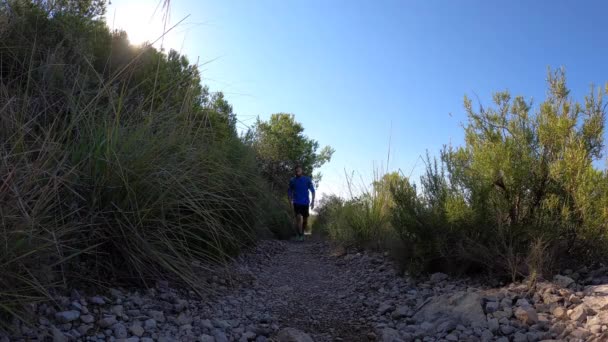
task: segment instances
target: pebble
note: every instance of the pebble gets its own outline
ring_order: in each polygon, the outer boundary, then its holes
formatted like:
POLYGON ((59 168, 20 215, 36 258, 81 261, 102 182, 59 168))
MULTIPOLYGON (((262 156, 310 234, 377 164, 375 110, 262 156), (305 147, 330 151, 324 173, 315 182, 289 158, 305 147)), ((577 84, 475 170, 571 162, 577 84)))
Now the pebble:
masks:
POLYGON ((116 323, 117 321, 115 316, 114 315, 110 315, 100 319, 97 323, 101 328, 106 328, 110 327, 116 323))
POLYGON ((93 304, 99 305, 103 305, 105 304, 105 300, 102 297, 98 296, 94 296, 89 298, 89 302, 93 304))
POLYGON ((214 337, 209 335, 204 334, 200 336, 199 339, 200 342, 214 342, 216 341, 214 337))
POLYGON ((148 313, 149 316, 156 321, 161 323, 165 321, 165 317, 163 312, 162 311, 154 310, 150 310, 148 313))
POLYGON ((514 314, 517 319, 523 323, 527 325, 532 325, 538 322, 539 319, 536 310, 529 306, 518 307, 514 312, 514 314))
POLYGON ((80 318, 80 312, 75 310, 70 310, 72 311, 65 311, 56 313, 55 316, 56 321, 60 323, 66 323, 74 321, 80 318))
POLYGON ((129 332, 134 335, 139 337, 143 336, 143 335, 145 331, 141 324, 134 324, 129 328, 129 332))
POLYGON ((127 338, 128 335, 126 327, 121 323, 117 323, 112 327, 113 333, 115 338, 122 339, 127 338))
POLYGON ((156 320, 152 319, 147 319, 144 323, 144 328, 146 331, 150 331, 156 329, 157 325, 157 324, 156 320))

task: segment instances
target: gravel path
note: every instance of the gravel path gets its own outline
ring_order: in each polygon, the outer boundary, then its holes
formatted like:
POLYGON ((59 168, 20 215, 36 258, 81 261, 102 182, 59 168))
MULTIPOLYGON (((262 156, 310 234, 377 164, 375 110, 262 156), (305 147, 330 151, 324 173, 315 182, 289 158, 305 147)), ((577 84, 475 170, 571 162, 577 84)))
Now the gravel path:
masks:
POLYGON ((55 297, 55 301, 27 306, 34 316, 34 326, 14 320, 11 334, 0 333, 0 342, 15 341, 167 342, 171 341, 200 342, 319 342, 340 341, 423 342, 466 341, 471 342, 608 341, 608 284, 608 267, 601 266, 594 269, 566 270, 551 281, 538 281, 532 288, 525 283, 516 283, 497 288, 484 287, 468 279, 453 279, 442 273, 419 279, 398 276, 392 261, 383 254, 370 252, 334 254, 330 243, 318 241, 296 242, 261 241, 258 245, 229 264, 212 272, 206 267, 201 275, 201 282, 210 294, 202 299, 189 290, 173 287, 167 281, 159 281, 154 288, 111 289, 105 293, 87 293, 76 288, 55 297))
POLYGON ((326 244, 318 243, 288 243, 284 252, 275 256, 272 263, 265 268, 258 276, 259 286, 272 292, 272 299, 268 308, 278 320, 281 326, 290 326, 309 333, 317 341, 330 341, 342 338, 345 341, 368 341, 367 334, 372 331, 371 327, 367 326, 365 320, 359 319, 372 311, 354 295, 354 291, 360 283, 361 278, 354 273, 349 271, 345 264, 340 265, 335 262, 336 258, 330 256, 330 250, 326 244))

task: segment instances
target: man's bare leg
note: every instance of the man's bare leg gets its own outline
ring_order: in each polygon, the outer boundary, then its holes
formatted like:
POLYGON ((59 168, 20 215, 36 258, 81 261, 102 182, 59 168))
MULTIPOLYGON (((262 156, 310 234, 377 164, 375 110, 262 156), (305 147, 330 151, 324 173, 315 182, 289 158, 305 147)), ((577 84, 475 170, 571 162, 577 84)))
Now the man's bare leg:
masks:
POLYGON ((302 231, 303 223, 303 217, 301 214, 297 214, 295 217, 294 222, 296 230, 298 236, 296 237, 298 238, 303 235, 303 229, 302 231))
POLYGON ((306 217, 302 216, 302 228, 301 233, 302 231, 302 237, 304 237, 304 233, 306 232, 307 227, 307 223, 308 217, 306 217))

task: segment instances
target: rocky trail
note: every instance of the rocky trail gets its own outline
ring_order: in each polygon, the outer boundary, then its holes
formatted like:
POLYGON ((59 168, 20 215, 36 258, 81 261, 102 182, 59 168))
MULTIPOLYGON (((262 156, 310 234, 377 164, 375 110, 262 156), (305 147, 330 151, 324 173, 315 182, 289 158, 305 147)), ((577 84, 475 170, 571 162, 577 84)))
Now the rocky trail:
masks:
POLYGON ((336 254, 327 242, 288 243, 275 241, 263 241, 254 249, 242 255, 215 275, 201 280, 210 294, 202 299, 190 291, 180 290, 163 281, 148 289, 111 289, 105 294, 88 294, 74 288, 68 295, 56 297, 55 303, 31 305, 30 311, 37 319, 32 326, 14 320, 11 335, 0 333, 0 341, 121 341, 138 342, 163 341, 242 342, 375 341, 391 342, 412 341, 531 341, 608 341, 608 286, 607 267, 590 270, 566 271, 549 282, 539 282, 532 288, 524 284, 512 284, 499 288, 488 288, 469 279, 450 279, 446 274, 436 273, 427 278, 415 280, 397 275, 393 264, 386 255, 369 252, 336 254))

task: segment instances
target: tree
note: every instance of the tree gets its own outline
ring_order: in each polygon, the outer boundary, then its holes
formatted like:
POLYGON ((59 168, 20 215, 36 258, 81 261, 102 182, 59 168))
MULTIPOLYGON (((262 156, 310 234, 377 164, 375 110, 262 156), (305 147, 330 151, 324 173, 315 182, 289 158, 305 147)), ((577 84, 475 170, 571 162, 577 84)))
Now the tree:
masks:
POLYGON ((212 93, 208 101, 204 103, 206 111, 205 111, 208 115, 209 122, 212 128, 219 134, 223 134, 223 137, 237 137, 236 126, 237 119, 232 107, 226 100, 222 92, 212 93))
MULTIPOLYGON (((331 147, 326 146, 319 150, 319 143, 305 135, 303 126, 296 121, 293 114, 279 113, 272 115, 268 121, 257 120, 253 128, 246 133, 245 139, 254 149, 257 155, 260 169, 265 178, 272 184, 275 189, 283 189, 292 175, 295 165, 301 165, 305 173, 312 175, 315 170, 330 160, 334 152, 331 147)), ((313 179, 318 182, 321 177, 321 173, 315 173, 313 179)))
POLYGON ((89 19, 102 17, 106 12, 106 0, 40 0, 31 2, 35 4, 40 8, 45 10, 50 16, 54 16, 57 14, 63 14, 67 13, 71 15, 89 19))

